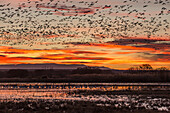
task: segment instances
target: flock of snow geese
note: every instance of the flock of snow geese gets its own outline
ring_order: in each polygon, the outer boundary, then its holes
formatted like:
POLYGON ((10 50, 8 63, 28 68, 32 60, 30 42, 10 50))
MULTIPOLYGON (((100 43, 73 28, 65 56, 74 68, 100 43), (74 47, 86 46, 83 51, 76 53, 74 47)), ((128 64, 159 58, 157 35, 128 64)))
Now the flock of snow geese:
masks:
POLYGON ((20 46, 22 45, 31 47, 37 45, 54 46, 59 45, 65 47, 64 45, 72 44, 97 43, 105 43, 113 41, 117 39, 135 37, 142 37, 151 38, 156 37, 161 38, 170 38, 170 33, 169 35, 170 27, 169 28, 170 20, 170 10, 169 8, 170 4, 170 0, 133 0, 111 1, 105 1, 99 0, 93 1, 85 0, 87 1, 57 0, 26 0, 22 2, 18 2, 17 6, 14 6, 12 2, 10 3, 4 3, 0 2, 0 45, 9 46, 20 46))

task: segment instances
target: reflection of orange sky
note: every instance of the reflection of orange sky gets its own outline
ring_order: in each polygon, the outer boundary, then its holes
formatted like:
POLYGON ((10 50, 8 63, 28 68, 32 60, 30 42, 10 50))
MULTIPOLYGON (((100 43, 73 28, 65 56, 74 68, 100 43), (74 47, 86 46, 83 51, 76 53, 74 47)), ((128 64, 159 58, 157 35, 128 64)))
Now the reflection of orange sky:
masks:
MULTIPOLYGON (((1 46, 0 49, 0 64, 29 64, 46 63, 67 64, 83 64, 91 66, 105 66, 111 68, 127 69, 128 68, 133 65, 135 65, 147 63, 151 64, 154 67, 164 66, 168 66, 169 68, 170 64, 169 57, 153 59, 152 58, 139 57, 140 54, 141 56, 143 52, 153 53, 154 56, 154 53, 169 54, 169 52, 166 52, 158 50, 152 49, 154 48, 138 47, 121 45, 107 44, 109 43, 106 44, 94 44, 90 45, 88 44, 73 46, 72 48, 66 49, 60 49, 56 50, 52 49, 48 50, 32 50, 20 49, 16 49, 9 47, 1 46)), ((169 48, 165 48, 166 51, 169 48)))

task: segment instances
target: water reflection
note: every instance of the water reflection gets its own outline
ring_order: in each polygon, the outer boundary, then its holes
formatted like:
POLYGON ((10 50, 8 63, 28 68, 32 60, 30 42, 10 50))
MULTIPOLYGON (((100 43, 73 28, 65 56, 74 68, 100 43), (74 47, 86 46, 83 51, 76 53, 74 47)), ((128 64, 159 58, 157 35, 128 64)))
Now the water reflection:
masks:
MULTIPOLYGON (((2 83, 0 85, 0 102, 12 102, 17 103, 29 101, 32 102, 42 101, 47 102, 65 101, 67 104, 68 100, 70 102, 79 101, 90 102, 94 102, 96 106, 112 107, 117 108, 126 108, 130 109, 134 108, 155 109, 161 111, 169 111, 170 109, 170 99, 168 98, 158 98, 139 95, 122 95, 104 94, 106 95, 100 94, 94 94, 75 93, 78 91, 89 91, 87 92, 96 91, 100 91, 104 92, 111 91, 131 91, 133 90, 138 91, 145 90, 149 91, 156 90, 170 90, 170 85, 168 84, 163 84, 159 85, 151 84, 150 85, 146 84, 130 84, 132 85, 126 84, 102 84, 104 83, 98 84, 100 83, 94 84, 85 84, 87 83, 81 84, 72 83, 67 84, 59 83, 54 83, 56 84, 50 83, 46 84, 42 83, 2 83)), ((50 107, 49 107, 45 109, 50 109, 50 107)))

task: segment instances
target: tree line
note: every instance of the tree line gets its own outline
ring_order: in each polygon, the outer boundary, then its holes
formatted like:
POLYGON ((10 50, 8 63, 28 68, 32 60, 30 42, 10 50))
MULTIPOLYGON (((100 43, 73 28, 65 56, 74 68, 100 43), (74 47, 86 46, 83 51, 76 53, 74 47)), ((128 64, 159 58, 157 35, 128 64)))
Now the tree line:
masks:
POLYGON ((132 72, 135 71, 140 71, 138 72, 143 71, 168 71, 170 70, 166 67, 162 67, 154 69, 153 68, 150 64, 141 64, 141 65, 130 67, 128 70, 132 72))
POLYGON ((153 68, 150 64, 142 64, 140 65, 131 67, 127 70, 123 71, 107 70, 103 70, 97 67, 83 67, 72 70, 56 70, 52 69, 36 70, 15 69, 5 70, 7 71, 0 71, 0 78, 7 78, 11 79, 16 78, 21 79, 23 78, 30 79, 34 78, 40 80, 46 80, 50 79, 56 82, 58 81, 67 82, 170 82, 170 72, 168 68, 164 67, 162 67, 154 69, 153 68))

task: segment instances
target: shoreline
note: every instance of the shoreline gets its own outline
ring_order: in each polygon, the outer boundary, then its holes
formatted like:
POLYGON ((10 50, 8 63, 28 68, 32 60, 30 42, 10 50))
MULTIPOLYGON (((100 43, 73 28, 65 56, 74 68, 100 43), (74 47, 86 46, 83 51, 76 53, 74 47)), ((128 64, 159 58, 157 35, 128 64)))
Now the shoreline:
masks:
POLYGON ((140 82, 132 81, 127 82, 125 81, 126 82, 120 81, 104 80, 79 80, 73 79, 75 80, 71 79, 67 79, 67 78, 62 79, 58 78, 60 79, 57 78, 43 79, 34 78, 36 79, 32 78, 31 79, 29 78, 0 78, 0 83, 10 83, 14 82, 19 83, 25 83, 23 82, 28 83, 170 83, 168 80, 168 82, 156 81, 152 82, 154 81, 142 81, 140 82))

